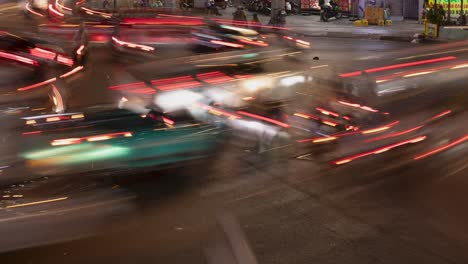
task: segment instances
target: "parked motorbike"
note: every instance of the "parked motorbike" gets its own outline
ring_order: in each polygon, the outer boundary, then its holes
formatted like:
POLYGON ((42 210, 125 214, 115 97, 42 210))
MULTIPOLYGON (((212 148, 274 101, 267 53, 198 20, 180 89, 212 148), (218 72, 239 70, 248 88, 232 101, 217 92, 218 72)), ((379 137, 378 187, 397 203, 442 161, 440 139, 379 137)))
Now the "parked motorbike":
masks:
POLYGON ((334 1, 331 1, 330 0, 329 5, 324 5, 322 8, 320 15, 321 17, 321 21, 327 22, 329 19, 334 17, 337 19, 338 19, 342 17, 342 13, 338 4, 334 1))

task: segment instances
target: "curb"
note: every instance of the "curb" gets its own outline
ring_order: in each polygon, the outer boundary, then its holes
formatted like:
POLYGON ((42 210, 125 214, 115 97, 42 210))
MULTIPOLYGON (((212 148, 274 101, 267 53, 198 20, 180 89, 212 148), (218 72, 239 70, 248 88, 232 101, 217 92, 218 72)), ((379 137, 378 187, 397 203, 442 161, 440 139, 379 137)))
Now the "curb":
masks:
POLYGON ((307 37, 322 37, 337 38, 360 39, 383 40, 388 41, 407 42, 411 42, 413 39, 413 37, 408 35, 402 36, 391 35, 369 34, 360 34, 345 32, 324 32, 310 33, 306 33, 298 31, 291 31, 296 34, 301 35, 307 37))

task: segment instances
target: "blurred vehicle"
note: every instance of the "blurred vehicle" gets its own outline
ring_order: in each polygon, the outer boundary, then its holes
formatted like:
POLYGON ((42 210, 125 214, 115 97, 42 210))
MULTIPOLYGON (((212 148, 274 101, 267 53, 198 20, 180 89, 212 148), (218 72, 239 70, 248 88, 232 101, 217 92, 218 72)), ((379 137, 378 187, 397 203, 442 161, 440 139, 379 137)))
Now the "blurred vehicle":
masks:
POLYGON ((338 3, 332 0, 330 0, 328 6, 326 3, 322 8, 320 13, 321 21, 327 22, 329 19, 335 17, 336 19, 340 19, 342 16, 342 12, 338 3))
POLYGON ((195 39, 195 44, 197 48, 207 48, 219 50, 234 49, 261 48, 270 46, 270 44, 263 40, 258 32, 254 30, 236 26, 213 23, 206 29, 195 30, 192 34, 195 39))
POLYGON ((0 63, 2 78, 0 81, 2 96, 0 96, 0 104, 2 108, 13 107, 44 107, 48 108, 51 102, 53 103, 52 110, 60 112, 65 110, 65 85, 63 81, 83 69, 82 63, 86 54, 85 44, 76 43, 80 46, 72 47, 67 51, 63 47, 51 42, 39 39, 27 38, 18 36, 5 32, 0 32, 0 63))
POLYGON ((175 165, 180 167, 183 163, 202 159, 214 154, 218 144, 221 140, 220 131, 217 127, 194 120, 189 113, 182 111, 174 111, 170 113, 163 113, 155 109, 148 109, 142 114, 127 110, 125 105, 122 109, 108 108, 93 108, 83 112, 55 115, 32 116, 23 118, 25 125, 22 135, 23 150, 21 155, 24 159, 26 168, 36 175, 62 175, 79 173, 84 174, 115 173, 131 170, 158 170, 175 165))

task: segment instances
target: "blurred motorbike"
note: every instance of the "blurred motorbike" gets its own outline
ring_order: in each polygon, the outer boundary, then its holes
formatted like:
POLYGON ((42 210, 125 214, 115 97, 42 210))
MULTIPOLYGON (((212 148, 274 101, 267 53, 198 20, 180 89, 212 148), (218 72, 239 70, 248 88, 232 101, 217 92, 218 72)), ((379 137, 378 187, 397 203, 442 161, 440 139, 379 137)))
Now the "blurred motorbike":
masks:
POLYGON ((329 19, 335 17, 336 19, 340 19, 342 17, 342 13, 338 4, 338 3, 333 0, 329 1, 329 5, 323 5, 323 7, 320 14, 321 18, 321 21, 327 22, 329 19))

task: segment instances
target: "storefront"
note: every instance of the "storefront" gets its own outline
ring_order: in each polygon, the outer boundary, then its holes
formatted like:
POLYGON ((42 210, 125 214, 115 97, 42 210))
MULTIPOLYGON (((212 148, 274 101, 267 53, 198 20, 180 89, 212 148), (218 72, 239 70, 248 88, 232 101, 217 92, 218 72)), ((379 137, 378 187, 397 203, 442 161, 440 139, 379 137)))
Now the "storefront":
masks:
MULTIPOLYGON (((465 14, 468 10, 468 0, 450 0, 450 12, 452 18, 456 18, 457 17, 461 14, 462 10, 462 2, 463 4, 463 11, 465 14)), ((448 13, 449 1, 449 0, 428 0, 428 7, 432 7, 434 4, 441 5, 442 5, 444 10, 448 13)))

